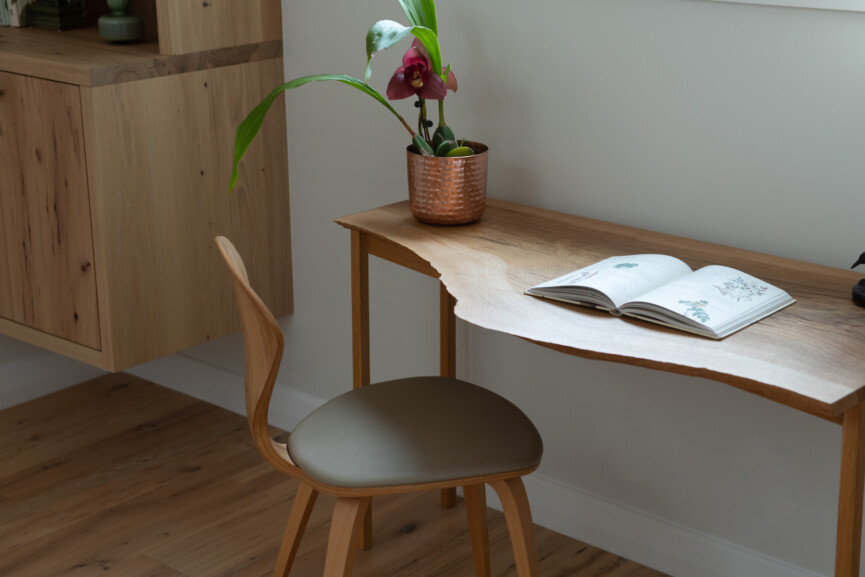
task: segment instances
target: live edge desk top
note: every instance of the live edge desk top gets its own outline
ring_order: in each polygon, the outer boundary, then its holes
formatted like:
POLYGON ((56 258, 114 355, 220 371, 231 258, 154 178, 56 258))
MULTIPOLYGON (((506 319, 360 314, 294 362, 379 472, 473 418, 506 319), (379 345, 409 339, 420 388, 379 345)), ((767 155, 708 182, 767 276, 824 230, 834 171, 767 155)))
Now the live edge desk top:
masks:
POLYGON ((620 362, 721 381, 815 415, 840 423, 844 412, 865 399, 865 310, 851 303, 851 289, 861 275, 847 271, 490 199, 480 222, 454 227, 424 225, 412 218, 406 201, 337 219, 338 224, 366 234, 370 253, 438 278, 456 300, 455 316, 475 325, 513 335, 577 356, 620 362), (744 271, 788 291, 797 303, 721 341, 717 341, 610 314, 524 295, 524 289, 611 256, 657 252, 678 257, 694 269, 711 264, 722 264, 744 271))
MULTIPOLYGON (((424 225, 412 218, 406 201, 341 218, 336 222, 351 230, 354 386, 370 384, 368 255, 372 254, 441 280, 441 374, 455 377, 455 316, 475 325, 516 336, 576 356, 620 362, 723 382, 842 425, 841 476, 838 506, 835 577, 859 577, 865 461, 865 310, 852 304, 851 290, 860 275, 851 272, 490 199, 479 223, 453 227, 424 225), (797 303, 718 342, 640 321, 524 295, 524 289, 613 255, 659 253, 677 256, 694 269, 711 264, 722 264, 747 272, 789 292, 797 303)), ((442 494, 442 504, 454 505, 455 494, 442 494)))

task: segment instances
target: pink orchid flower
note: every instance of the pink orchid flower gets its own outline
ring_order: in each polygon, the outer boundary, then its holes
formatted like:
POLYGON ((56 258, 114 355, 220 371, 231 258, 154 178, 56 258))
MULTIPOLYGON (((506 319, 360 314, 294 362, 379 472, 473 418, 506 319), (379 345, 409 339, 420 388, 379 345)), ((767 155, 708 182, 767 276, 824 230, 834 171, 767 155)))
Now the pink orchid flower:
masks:
POLYGON ((398 68, 389 82, 386 93, 388 98, 392 100, 402 99, 415 95, 422 99, 441 100, 445 98, 448 89, 455 92, 457 88, 457 82, 453 72, 449 72, 447 82, 443 82, 440 75, 433 73, 428 54, 423 44, 416 38, 403 58, 403 65, 398 68))

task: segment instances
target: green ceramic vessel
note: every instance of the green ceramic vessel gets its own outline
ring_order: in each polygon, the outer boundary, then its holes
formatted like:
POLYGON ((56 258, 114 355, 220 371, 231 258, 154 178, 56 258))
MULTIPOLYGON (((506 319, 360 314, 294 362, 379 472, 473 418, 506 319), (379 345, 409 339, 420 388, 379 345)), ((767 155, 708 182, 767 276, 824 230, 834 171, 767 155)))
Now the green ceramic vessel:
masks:
POLYGON ((141 39, 144 35, 144 24, 140 17, 128 14, 129 8, 130 0, 107 0, 111 14, 101 16, 98 21, 98 30, 100 35, 104 40, 112 42, 128 42, 141 39))

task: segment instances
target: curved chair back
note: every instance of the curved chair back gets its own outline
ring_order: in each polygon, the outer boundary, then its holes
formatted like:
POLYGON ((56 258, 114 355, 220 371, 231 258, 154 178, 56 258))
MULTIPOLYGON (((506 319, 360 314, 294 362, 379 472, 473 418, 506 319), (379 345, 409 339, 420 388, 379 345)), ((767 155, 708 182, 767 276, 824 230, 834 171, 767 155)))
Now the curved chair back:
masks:
POLYGON ((537 431, 525 415, 503 398, 462 381, 442 377, 399 379, 346 393, 318 408, 292 431, 292 450, 303 470, 290 459, 287 446, 273 441, 268 433, 267 412, 283 351, 283 335, 274 317, 250 286, 242 258, 228 239, 219 236, 215 240, 233 276, 235 294, 242 322, 246 354, 246 399, 249 422, 257 448, 273 466, 300 480, 273 574, 287 577, 319 491, 336 496, 324 571, 324 575, 350 577, 354 553, 360 544, 367 549, 371 543, 370 517, 366 515, 374 495, 465 485, 466 504, 477 575, 490 575, 489 539, 487 529, 484 483, 489 483, 499 495, 511 537, 518 577, 537 577, 539 573, 529 506, 521 476, 537 468, 542 447, 537 431), (375 457, 377 465, 393 471, 365 484, 356 482, 362 463, 375 457), (476 434, 478 423, 491 422, 491 414, 511 424, 494 435, 476 434), (417 417, 426 411, 410 412, 412 407, 437 405, 432 418, 435 425, 418 427, 417 417), (487 458, 495 454, 499 460, 484 471, 470 472, 464 464, 487 458), (430 470, 415 478, 408 473, 435 455, 442 456, 430 470), (353 461, 332 446, 344 444, 349 435, 361 441, 352 448, 353 461), (457 432, 450 439, 438 434, 430 444, 428 431, 447 424, 457 432), (498 446, 526 445, 519 438, 528 437, 530 449, 504 455, 498 446), (507 440, 503 431, 509 430, 517 435, 507 440), (328 437, 324 432, 336 429, 336 434, 328 437), (413 418, 400 420, 409 412, 413 418))
POLYGON ((233 288, 241 319, 246 354, 245 395, 247 415, 254 440, 260 452, 273 464, 281 469, 285 469, 286 461, 290 462, 282 446, 276 445, 269 435, 267 418, 270 400, 283 353, 284 339, 277 321, 249 284, 248 274, 242 259, 233 244, 226 237, 218 236, 215 241, 233 277, 233 288))

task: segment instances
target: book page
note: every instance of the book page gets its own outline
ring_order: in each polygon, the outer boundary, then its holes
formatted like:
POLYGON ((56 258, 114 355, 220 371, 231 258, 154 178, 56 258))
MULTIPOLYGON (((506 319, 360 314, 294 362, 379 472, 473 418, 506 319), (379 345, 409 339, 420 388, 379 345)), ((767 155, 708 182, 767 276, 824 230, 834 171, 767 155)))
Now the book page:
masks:
MULTIPOLYGON (((732 328, 752 322, 778 307, 779 303, 793 301, 784 291, 757 278, 729 267, 714 265, 705 267, 639 297, 637 303, 646 303, 678 313, 692 324, 705 326, 715 332, 723 334, 732 328)), ((625 308, 630 312, 638 312, 640 307, 629 303, 625 308)))
POLYGON ((692 270, 681 260, 665 255, 643 254, 611 257, 594 264, 533 287, 531 290, 572 287, 584 287, 596 290, 607 296, 617 310, 628 301, 682 276, 690 274, 692 270))

